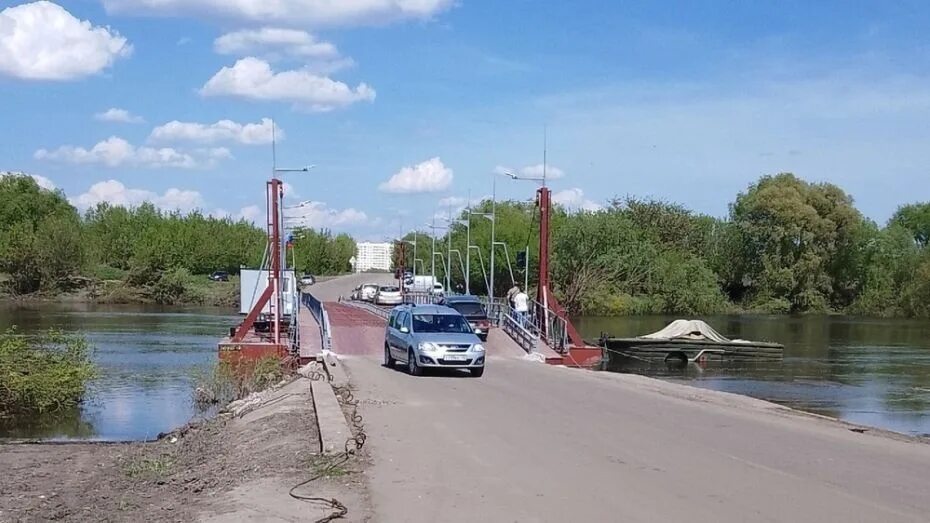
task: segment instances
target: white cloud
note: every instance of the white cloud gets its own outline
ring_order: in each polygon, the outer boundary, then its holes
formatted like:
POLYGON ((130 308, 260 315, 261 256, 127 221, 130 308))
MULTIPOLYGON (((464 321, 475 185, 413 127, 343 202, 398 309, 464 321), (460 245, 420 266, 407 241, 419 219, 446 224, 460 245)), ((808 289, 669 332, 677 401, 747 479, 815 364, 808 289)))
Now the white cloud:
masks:
POLYGON ((282 182, 282 187, 283 193, 285 198, 297 198, 300 196, 296 189, 288 182, 282 182))
MULTIPOLYGON (((264 118, 258 123, 251 123, 243 124, 228 120, 221 120, 212 124, 205 124, 193 122, 182 122, 175 120, 154 128, 149 137, 150 142, 193 142, 209 144, 225 141, 248 145, 260 145, 272 143, 273 134, 273 121, 268 118, 264 118)), ((274 136, 280 141, 285 136, 282 128, 278 127, 274 129, 274 136)))
MULTIPOLYGON (((525 166, 519 169, 515 169, 505 166, 499 165, 495 167, 494 172, 507 175, 511 173, 516 173, 520 176, 542 179, 544 171, 544 164, 537 164, 525 166)), ((562 178, 565 174, 563 170, 548 163, 545 170, 546 178, 548 180, 562 178)))
POLYGON ((28 176, 34 179, 40 188, 53 191, 58 187, 48 178, 40 175, 29 174, 22 172, 4 171, 0 171, 0 178, 8 176, 28 176))
POLYGON ((214 42, 214 50, 220 54, 243 56, 268 53, 281 53, 300 58, 331 59, 339 57, 339 53, 335 45, 331 43, 317 40, 315 36, 303 30, 266 27, 260 29, 235 31, 218 37, 214 42))
MULTIPOLYGON (((544 173, 544 164, 537 164, 535 165, 525 166, 519 171, 523 176, 539 178, 542 178, 544 173)), ((545 166, 545 174, 547 179, 555 179, 562 178, 565 174, 563 170, 550 164, 545 166)))
POLYGON ((324 202, 314 201, 307 201, 300 204, 298 208, 288 210, 285 219, 287 227, 332 228, 363 224, 368 221, 368 216, 363 212, 353 208, 348 208, 340 210, 331 208, 324 202))
POLYGON ((95 119, 102 121, 122 123, 129 123, 136 124, 145 122, 143 117, 131 114, 128 110, 117 108, 111 108, 106 111, 101 113, 94 114, 95 119))
POLYGON ((397 193, 419 193, 440 191, 449 187, 453 179, 453 171, 444 165, 439 157, 435 157, 414 166, 405 166, 388 180, 380 185, 379 189, 384 192, 397 193))
POLYGON ((454 5, 454 0, 280 0, 273 1, 262 0, 102 0, 108 12, 137 14, 141 12, 169 15, 187 15, 204 17, 209 19, 229 18, 250 22, 266 22, 319 26, 354 25, 365 24, 380 25, 403 19, 428 19, 454 5))
POLYGON ((90 22, 77 19, 62 7, 47 1, 40 1, 6 8, 0 12, 0 73, 21 79, 38 80, 70 80, 98 73, 113 64, 116 59, 131 55, 132 47, 126 39, 108 27, 93 26, 90 22))
POLYGON ((239 60, 231 67, 224 67, 207 82, 199 92, 204 96, 230 96, 255 100, 293 102, 296 106, 319 112, 323 112, 348 106, 359 101, 373 102, 377 93, 364 82, 353 88, 346 84, 315 73, 308 69, 274 72, 268 62, 254 57, 247 57, 239 60))
POLYGON ((603 206, 595 202, 585 198, 583 190, 579 188, 573 188, 560 191, 552 194, 552 200, 556 203, 564 206, 570 209, 575 209, 592 212, 603 209, 603 206))
POLYGON ((111 167, 134 166, 156 168, 168 167, 185 169, 211 167, 219 160, 231 158, 230 150, 223 148, 197 149, 193 154, 179 151, 173 148, 136 147, 121 138, 113 136, 88 149, 76 146, 66 145, 54 150, 38 149, 33 156, 41 160, 54 160, 77 164, 99 164, 111 167))
POLYGON ((150 202, 157 207, 168 210, 192 211, 202 206, 203 200, 201 194, 196 191, 171 188, 160 194, 149 190, 129 188, 119 181, 111 179, 107 181, 95 183, 85 193, 70 199, 71 203, 81 209, 87 209, 104 202, 119 206, 134 207, 146 202, 150 202))

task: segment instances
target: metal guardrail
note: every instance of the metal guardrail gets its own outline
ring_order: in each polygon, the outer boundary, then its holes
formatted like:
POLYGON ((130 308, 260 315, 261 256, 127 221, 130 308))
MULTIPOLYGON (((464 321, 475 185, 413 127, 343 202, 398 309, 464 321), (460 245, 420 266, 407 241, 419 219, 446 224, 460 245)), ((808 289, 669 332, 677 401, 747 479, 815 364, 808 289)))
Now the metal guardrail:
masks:
POLYGON ((521 325, 513 316, 509 314, 503 317, 502 330, 507 334, 524 350, 528 353, 532 353, 537 352, 539 337, 521 325))
POLYGON ((383 308, 368 302, 360 301, 344 301, 341 303, 351 306, 368 311, 376 315, 385 320, 389 318, 391 310, 383 308))
POLYGON ((329 323, 328 315, 322 303, 309 293, 301 293, 301 298, 303 303, 311 311, 319 326, 323 350, 331 350, 332 346, 331 331, 329 323))

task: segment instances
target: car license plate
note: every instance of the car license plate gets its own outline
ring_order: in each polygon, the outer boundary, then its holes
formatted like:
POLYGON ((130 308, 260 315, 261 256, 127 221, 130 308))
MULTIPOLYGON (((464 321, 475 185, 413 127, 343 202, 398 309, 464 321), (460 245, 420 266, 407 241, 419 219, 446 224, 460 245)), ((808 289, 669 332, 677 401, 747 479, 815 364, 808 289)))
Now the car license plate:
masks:
POLYGON ((447 361, 465 361, 468 359, 467 356, 463 355, 456 355, 448 354, 443 357, 447 361))

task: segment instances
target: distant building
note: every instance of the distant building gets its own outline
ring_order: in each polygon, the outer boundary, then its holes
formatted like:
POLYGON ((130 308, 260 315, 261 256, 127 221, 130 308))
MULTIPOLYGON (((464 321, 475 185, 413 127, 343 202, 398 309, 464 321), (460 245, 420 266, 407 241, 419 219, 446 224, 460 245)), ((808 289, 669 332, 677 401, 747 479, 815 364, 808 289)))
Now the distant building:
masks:
POLYGON ((357 244, 357 249, 355 269, 356 272, 363 272, 371 270, 377 270, 390 271, 392 265, 393 243, 382 243, 362 242, 357 244))

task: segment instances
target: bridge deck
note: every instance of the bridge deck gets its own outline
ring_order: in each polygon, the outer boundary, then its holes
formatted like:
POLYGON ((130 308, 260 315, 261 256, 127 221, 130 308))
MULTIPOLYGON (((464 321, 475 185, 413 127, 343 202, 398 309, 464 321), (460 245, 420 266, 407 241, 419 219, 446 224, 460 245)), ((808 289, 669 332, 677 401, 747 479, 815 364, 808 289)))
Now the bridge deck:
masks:
POLYGON ((299 347, 299 357, 303 361, 314 358, 322 352, 323 346, 319 324, 313 315, 307 307, 301 305, 302 308, 299 314, 298 319, 299 338, 300 342, 299 347))

